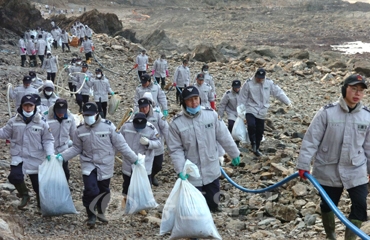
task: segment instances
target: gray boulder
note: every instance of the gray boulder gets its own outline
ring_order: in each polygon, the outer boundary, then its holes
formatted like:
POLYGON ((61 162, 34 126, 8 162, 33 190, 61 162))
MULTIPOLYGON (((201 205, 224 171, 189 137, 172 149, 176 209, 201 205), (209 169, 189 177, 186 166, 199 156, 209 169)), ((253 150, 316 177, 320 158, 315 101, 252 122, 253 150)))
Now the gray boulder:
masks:
POLYGON ((198 61, 205 62, 227 62, 226 58, 220 53, 217 51, 215 47, 208 45, 201 44, 197 46, 196 46, 192 53, 192 58, 198 61))

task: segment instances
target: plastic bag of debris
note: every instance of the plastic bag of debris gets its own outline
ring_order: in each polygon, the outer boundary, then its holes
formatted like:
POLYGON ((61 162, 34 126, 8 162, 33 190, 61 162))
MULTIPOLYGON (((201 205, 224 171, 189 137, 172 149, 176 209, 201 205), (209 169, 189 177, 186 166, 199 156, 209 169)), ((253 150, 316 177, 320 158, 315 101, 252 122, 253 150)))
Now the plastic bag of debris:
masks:
POLYGON ((249 144, 250 142, 249 138, 247 135, 247 131, 246 127, 242 118, 238 116, 234 124, 232 131, 232 136, 235 141, 239 141, 244 144, 249 144))
POLYGON ((78 38, 74 36, 74 38, 73 36, 71 41, 70 39, 69 45, 73 47, 78 47, 78 41, 79 39, 78 38))
POLYGON ((41 211, 43 216, 57 216, 65 214, 77 214, 72 198, 66 177, 61 162, 56 159, 54 155, 52 155, 50 161, 45 160, 39 167, 38 182, 39 180, 39 192, 41 211))
POLYGON ((151 187, 145 167, 145 155, 138 154, 138 163, 132 166, 133 168, 130 183, 128 190, 127 199, 125 208, 124 213, 127 214, 133 214, 139 212, 143 210, 151 209, 157 207, 158 205, 155 200, 151 187))
POLYGON ((116 111, 117 110, 121 100, 121 96, 120 96, 117 94, 116 94, 112 96, 109 101, 108 108, 108 113, 111 115, 113 115, 116 111))
MULTIPOLYGON (((189 238, 203 238, 222 239, 217 230, 210 211, 208 207, 205 199, 201 192, 196 188, 187 180, 183 180, 179 178, 176 182, 175 185, 166 201, 163 211, 160 229, 160 236, 170 232, 171 232, 170 239, 189 238)), ((198 167, 190 161, 186 160, 183 172, 184 174, 188 174, 195 178, 199 178, 200 176, 198 167)))

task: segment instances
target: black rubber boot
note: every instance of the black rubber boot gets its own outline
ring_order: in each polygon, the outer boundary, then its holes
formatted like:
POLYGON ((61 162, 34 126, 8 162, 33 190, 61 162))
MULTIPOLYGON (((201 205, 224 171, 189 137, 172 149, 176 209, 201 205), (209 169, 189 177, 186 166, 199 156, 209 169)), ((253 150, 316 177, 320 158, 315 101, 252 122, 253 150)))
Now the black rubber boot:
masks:
POLYGON ((334 240, 336 239, 335 228, 335 223, 334 214, 331 210, 331 212, 326 212, 328 213, 322 212, 322 221, 326 235, 326 239, 334 240))
POLYGON ((95 213, 94 213, 91 211, 90 210, 87 206, 86 208, 86 211, 88 216, 87 225, 90 228, 94 228, 95 226, 96 221, 96 217, 95 213))
POLYGON ((259 150, 258 148, 255 152, 254 151, 255 156, 259 157, 263 155, 259 150))
POLYGON ((165 84, 161 84, 161 89, 164 90, 165 86, 165 84))
POLYGON ((108 222, 108 221, 105 216, 104 213, 104 212, 99 204, 98 206, 97 204, 97 210, 98 214, 97 215, 97 219, 103 223, 107 224, 108 222))
MULTIPOLYGON (((357 239, 357 235, 347 227, 346 228, 345 232, 345 236, 344 240, 355 240, 357 239)), ((359 220, 349 219, 356 227, 361 228, 362 223, 363 222, 359 220)))
POLYGON ((39 194, 36 194, 37 206, 40 210, 41 207, 40 202, 40 198, 39 194))
POLYGON ((21 198, 21 201, 19 205, 18 204, 18 209, 24 209, 27 205, 30 199, 30 197, 28 193, 28 190, 25 183, 26 182, 22 182, 22 183, 14 185, 17 190, 19 194, 18 196, 21 198))
POLYGON ((256 144, 255 142, 251 142, 252 150, 254 153, 257 151, 256 144))
POLYGON ((152 184, 155 186, 159 186, 159 183, 155 176, 152 176, 152 184))
POLYGON ((256 147, 257 148, 253 151, 256 156, 258 156, 258 157, 263 155, 260 151, 259 149, 260 143, 259 141, 256 141, 256 145, 255 143, 256 147))

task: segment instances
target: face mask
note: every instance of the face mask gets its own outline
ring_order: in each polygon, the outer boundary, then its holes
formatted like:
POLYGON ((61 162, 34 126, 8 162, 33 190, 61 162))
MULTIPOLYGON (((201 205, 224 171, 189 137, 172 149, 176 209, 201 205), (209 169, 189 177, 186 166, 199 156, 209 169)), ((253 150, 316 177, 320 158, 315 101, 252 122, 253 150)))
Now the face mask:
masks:
POLYGON ((96 121, 95 117, 97 116, 95 115, 91 116, 84 116, 84 120, 87 125, 93 125, 96 121))
POLYGON ((138 133, 142 131, 144 129, 140 129, 136 128, 135 129, 138 133))
POLYGON ((199 107, 194 108, 186 107, 186 111, 189 112, 189 113, 194 115, 200 111, 200 105, 197 106, 199 107))
POLYGON ((26 110, 21 110, 23 111, 23 114, 26 118, 27 116, 27 118, 32 116, 34 112, 33 111, 29 112, 24 111, 26 110))
POLYGON ((47 55, 48 58, 51 58, 51 55, 47 55))
POLYGON ((103 76, 101 74, 97 74, 96 76, 97 78, 101 78, 103 76))
POLYGON ((77 65, 81 65, 81 62, 76 62, 77 65))
POLYGON ((48 91, 45 91, 45 93, 48 97, 49 96, 54 92, 50 91, 52 92, 48 91))
POLYGON ((204 70, 203 72, 204 74, 208 74, 209 73, 208 70, 204 70))

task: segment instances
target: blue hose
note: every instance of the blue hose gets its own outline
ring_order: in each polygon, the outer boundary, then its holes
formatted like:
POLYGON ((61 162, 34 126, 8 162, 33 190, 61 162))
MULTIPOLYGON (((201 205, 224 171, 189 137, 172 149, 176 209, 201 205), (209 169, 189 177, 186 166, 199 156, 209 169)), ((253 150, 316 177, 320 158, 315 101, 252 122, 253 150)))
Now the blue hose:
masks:
MULTIPOLYGON (((359 237, 362 239, 365 239, 370 240, 370 237, 363 232, 363 231, 358 228, 344 216, 331 200, 325 191, 318 182, 313 176, 306 172, 305 171, 304 175, 314 186, 319 192, 323 198, 330 208, 334 213, 344 224, 347 227, 352 231, 359 237)), ((295 173, 285 178, 281 181, 273 185, 266 188, 253 190, 254 189, 248 189, 241 186, 234 182, 226 173, 221 166, 221 172, 224 177, 235 187, 239 189, 244 192, 253 193, 261 193, 266 192, 281 186, 282 185, 299 176, 298 172, 295 173)))
POLYGON ((323 198, 330 208, 339 219, 352 231, 359 237, 362 239, 370 239, 370 237, 361 230, 358 228, 344 216, 342 212, 338 209, 329 197, 325 191, 314 177, 310 174, 306 172, 305 171, 304 176, 310 181, 323 197, 323 198))
POLYGON ((221 168, 221 172, 226 179, 234 186, 244 192, 253 193, 261 193, 266 192, 281 186, 282 185, 290 181, 299 176, 298 172, 290 176, 275 184, 266 188, 253 190, 252 189, 248 189, 241 186, 236 183, 227 175, 225 171, 221 168))

